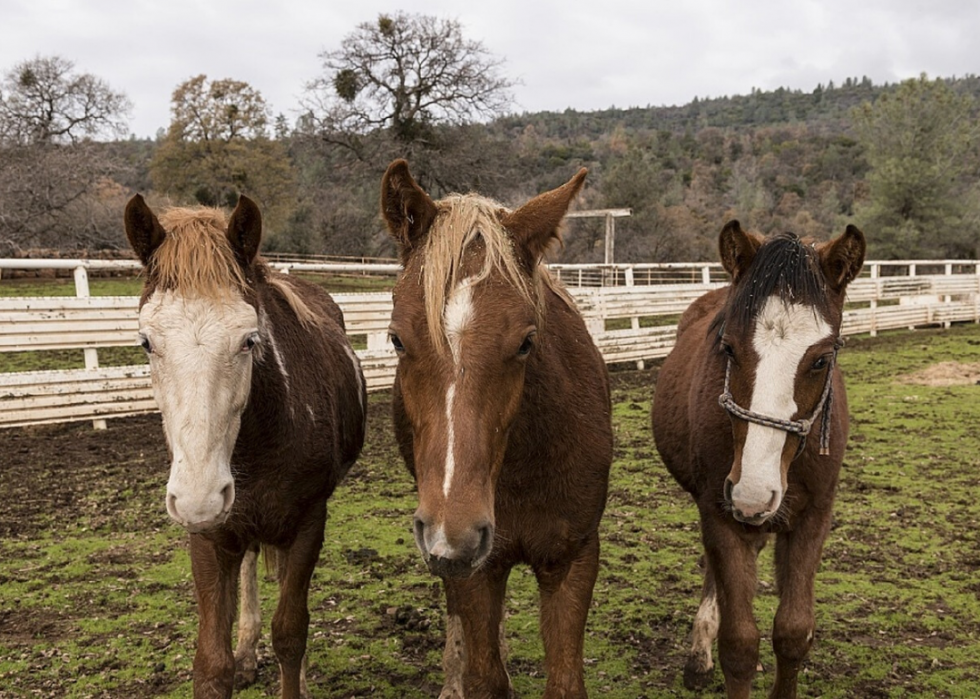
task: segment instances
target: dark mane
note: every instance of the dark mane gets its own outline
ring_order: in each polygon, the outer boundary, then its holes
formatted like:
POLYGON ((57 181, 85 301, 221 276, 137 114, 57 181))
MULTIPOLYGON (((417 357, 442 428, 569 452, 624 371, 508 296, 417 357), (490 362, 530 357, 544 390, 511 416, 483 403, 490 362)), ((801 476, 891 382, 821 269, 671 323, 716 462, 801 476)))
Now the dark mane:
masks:
POLYGON ((745 327, 753 322, 758 312, 769 297, 774 295, 788 304, 800 304, 812 306, 824 310, 828 305, 826 285, 814 248, 804 243, 795 233, 781 233, 767 240, 759 249, 749 269, 733 286, 728 305, 728 322, 739 327, 745 327))

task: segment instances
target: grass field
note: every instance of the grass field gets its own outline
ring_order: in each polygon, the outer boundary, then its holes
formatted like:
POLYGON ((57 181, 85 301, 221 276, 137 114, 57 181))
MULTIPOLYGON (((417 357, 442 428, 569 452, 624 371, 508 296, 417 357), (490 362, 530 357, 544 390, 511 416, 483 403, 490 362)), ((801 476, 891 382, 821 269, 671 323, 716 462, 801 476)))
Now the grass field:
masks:
MULTIPOLYGON (((847 376, 853 435, 842 476, 834 524, 817 581, 817 639, 799 683, 802 697, 980 697, 980 435, 980 386, 910 385, 902 377, 941 362, 980 363, 980 325, 952 327, 850 339, 839 360, 847 376)), ((107 432, 93 432, 86 423, 0 432, 0 697, 188 697, 197 621, 184 533, 169 521, 162 501, 169 463, 157 416, 110 421, 107 432)), ((422 567, 409 530, 416 495, 393 444, 388 393, 372 395, 368 441, 363 457, 331 501, 326 543, 315 577, 311 608, 310 685, 315 697, 433 697, 441 684, 442 594, 438 583, 422 567)), ((613 372, 616 451, 609 502, 602 526, 602 562, 586 639, 587 682, 592 696, 619 698, 693 696, 681 687, 684 653, 700 586, 697 510, 667 476, 653 446, 648 417, 657 366, 644 372, 613 372)), ((540 696, 544 683, 531 571, 519 567, 511 577, 508 602, 509 671, 520 696, 540 696)), ((761 695, 772 682, 773 657, 768 634, 777 601, 772 585, 771 550, 766 549, 756 609, 763 635, 762 664, 755 691, 761 695)), ((277 696, 277 671, 265 625, 258 684, 236 695, 249 698, 277 696)), ((274 602, 273 583, 262 582, 267 625, 274 602)), ((720 672, 707 695, 722 695, 720 672)))

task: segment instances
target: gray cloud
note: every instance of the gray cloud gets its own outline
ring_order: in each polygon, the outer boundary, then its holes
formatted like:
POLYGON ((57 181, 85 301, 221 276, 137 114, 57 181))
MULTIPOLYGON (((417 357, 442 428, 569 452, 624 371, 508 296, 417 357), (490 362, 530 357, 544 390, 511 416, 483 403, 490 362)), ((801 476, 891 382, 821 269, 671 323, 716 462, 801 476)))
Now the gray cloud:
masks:
MULTIPOLYGON (((504 74, 522 82, 515 89, 516 111, 552 110, 683 104, 694 98, 748 93, 752 87, 771 89, 781 86, 810 91, 819 83, 866 75, 877 83, 897 81, 923 72, 936 77, 978 72, 975 38, 980 32, 980 4, 972 0, 797 0, 741 2, 701 0, 673 3, 628 0, 552 1, 508 0, 468 5, 441 0, 402 0, 401 10, 459 18, 468 37, 482 41, 491 52, 506 59, 504 74)), ((260 90, 276 113, 296 117, 305 84, 320 72, 319 52, 335 47, 359 23, 393 10, 387 2, 325 3, 308 0, 281 0, 275 4, 256 0, 172 0, 166 4, 143 0, 98 0, 70 4, 55 0, 6 0, 0 55, 0 70, 37 55, 60 55, 126 93, 135 104, 130 128, 139 136, 149 136, 168 125, 170 94, 179 83, 195 75, 243 80, 260 90)))

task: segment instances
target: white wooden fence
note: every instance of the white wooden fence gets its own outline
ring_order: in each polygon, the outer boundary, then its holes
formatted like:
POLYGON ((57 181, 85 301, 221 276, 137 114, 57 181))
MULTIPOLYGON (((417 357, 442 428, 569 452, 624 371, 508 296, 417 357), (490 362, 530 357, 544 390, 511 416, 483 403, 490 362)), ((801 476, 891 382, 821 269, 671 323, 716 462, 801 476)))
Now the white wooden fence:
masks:
MULTIPOLYGON (((0 270, 56 267, 74 269, 77 297, 0 298, 0 352, 64 349, 84 350, 86 369, 0 373, 0 427, 77 420, 95 420, 97 428, 108 418, 155 411, 148 366, 98 367, 99 348, 136 345, 137 297, 89 297, 86 269, 138 267, 137 263, 66 260, 0 260, 0 270)), ((674 342, 677 316, 699 295, 725 284, 724 275, 717 264, 673 264, 669 265, 553 266, 554 273, 562 278, 579 305, 594 340, 608 363, 641 362, 666 356, 674 342)), ((956 261, 868 262, 864 275, 850 285, 843 329, 846 335, 965 321, 980 322, 980 263, 956 261)), ((334 294, 345 316, 348 332, 356 340, 369 391, 391 386, 397 360, 386 339, 391 307, 389 292, 334 294)), ((285 271, 379 273, 391 275, 398 265, 301 264, 282 265, 285 271)))

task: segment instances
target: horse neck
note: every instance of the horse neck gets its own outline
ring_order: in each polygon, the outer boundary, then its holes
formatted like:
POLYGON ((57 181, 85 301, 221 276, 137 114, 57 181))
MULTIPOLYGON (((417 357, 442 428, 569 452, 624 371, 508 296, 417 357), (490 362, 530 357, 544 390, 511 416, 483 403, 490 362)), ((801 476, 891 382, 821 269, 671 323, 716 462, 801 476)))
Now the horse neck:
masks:
POLYGON ((600 400, 609 403, 608 379, 605 373, 605 366, 599 358, 600 373, 594 371, 589 361, 598 356, 583 320, 573 303, 556 291, 549 288, 541 290, 545 295, 543 318, 543 351, 531 357, 526 370, 524 391, 517 425, 524 430, 529 443, 543 445, 551 437, 560 435, 578 420, 578 395, 587 394, 590 401, 600 400))
POLYGON ((242 426, 239 436, 239 444, 257 432, 263 434, 263 444, 273 451, 278 451, 281 445, 288 440, 293 428, 296 411, 295 405, 290 399, 294 392, 291 379, 294 353, 288 343, 283 342, 276 309, 268 301, 268 289, 259 287, 256 294, 257 309, 262 327, 264 345, 261 357, 253 361, 251 385, 248 402, 242 416, 242 426))

